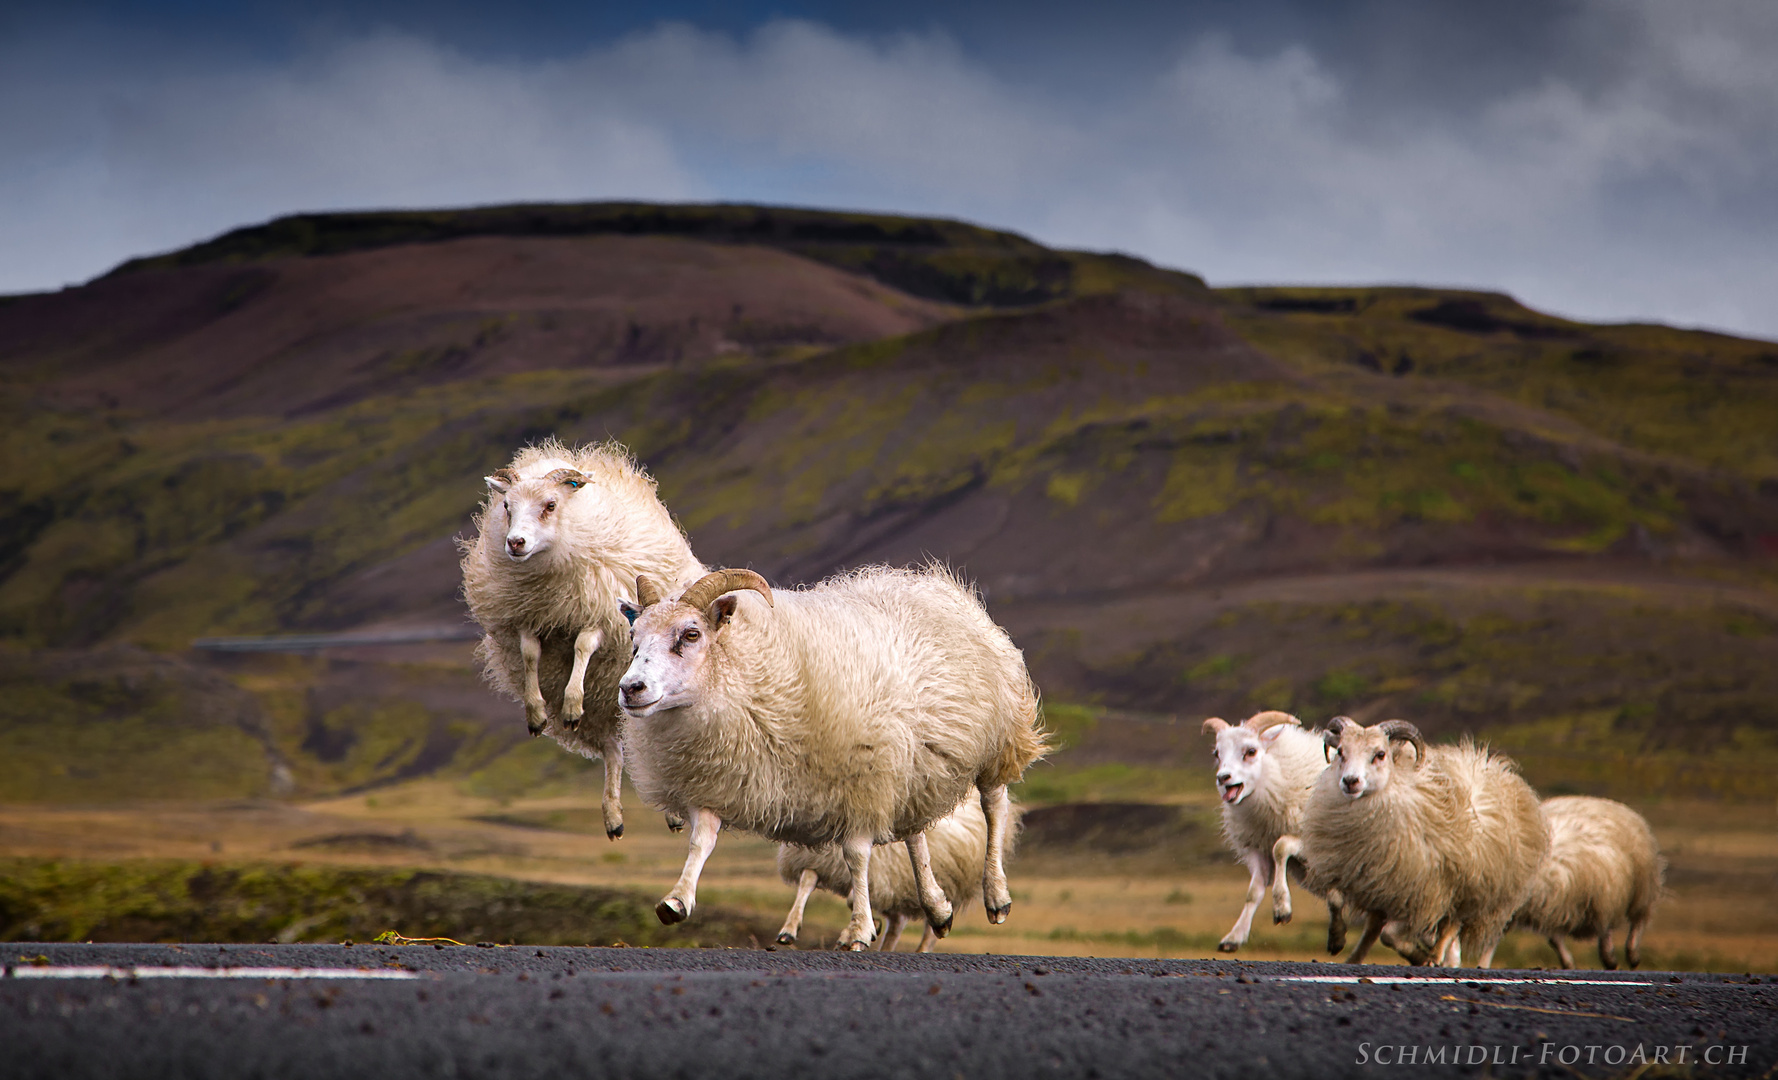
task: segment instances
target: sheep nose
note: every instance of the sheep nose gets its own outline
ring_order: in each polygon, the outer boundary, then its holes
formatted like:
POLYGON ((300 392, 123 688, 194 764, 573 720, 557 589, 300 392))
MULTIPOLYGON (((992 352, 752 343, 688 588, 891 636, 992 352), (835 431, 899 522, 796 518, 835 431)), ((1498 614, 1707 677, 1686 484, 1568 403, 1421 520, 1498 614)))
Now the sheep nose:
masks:
POLYGON ((634 698, 641 695, 646 689, 647 685, 644 680, 637 679, 622 685, 621 690, 626 698, 634 698))
POLYGON ((510 553, 514 555, 522 553, 528 543, 525 538, 521 536, 512 536, 507 538, 506 544, 510 553))
POLYGON ((1361 778, 1354 776, 1346 776, 1342 778, 1342 783, 1346 791, 1351 792, 1358 790, 1362 781, 1361 778))
POLYGON ((1231 778, 1232 774, 1226 771, 1218 773, 1216 778, 1218 782, 1225 783, 1231 778))

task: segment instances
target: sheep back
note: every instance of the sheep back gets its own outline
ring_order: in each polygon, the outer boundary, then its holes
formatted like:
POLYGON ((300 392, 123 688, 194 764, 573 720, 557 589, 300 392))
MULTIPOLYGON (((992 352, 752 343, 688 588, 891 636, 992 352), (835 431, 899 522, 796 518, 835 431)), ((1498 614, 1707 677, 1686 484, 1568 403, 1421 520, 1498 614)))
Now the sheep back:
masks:
POLYGON ((1539 868, 1515 923, 1541 934, 1595 937, 1620 923, 1645 921, 1662 892, 1665 866, 1653 834, 1645 819, 1631 808, 1613 800, 1580 796, 1564 796, 1548 799, 1541 805, 1552 836, 1549 854, 1539 868))

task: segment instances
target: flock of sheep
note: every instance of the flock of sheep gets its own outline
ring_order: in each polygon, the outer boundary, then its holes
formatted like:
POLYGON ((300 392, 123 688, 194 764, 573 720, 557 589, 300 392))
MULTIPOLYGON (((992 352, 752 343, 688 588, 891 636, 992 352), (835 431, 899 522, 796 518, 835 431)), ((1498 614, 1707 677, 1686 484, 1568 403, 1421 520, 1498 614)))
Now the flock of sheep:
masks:
POLYGON ((864 568, 805 589, 776 590, 751 570, 711 570, 698 561, 643 471, 615 445, 569 449, 552 440, 523 450, 487 480, 489 495, 463 553, 464 596, 484 635, 479 650, 490 682, 524 704, 530 730, 606 764, 602 808, 608 836, 622 835, 621 776, 627 767, 645 801, 666 812, 670 827, 690 826, 690 849, 679 880, 655 910, 664 923, 690 918, 701 871, 724 826, 752 831, 784 845, 780 869, 800 892, 779 941, 794 941, 809 891, 818 886, 846 895, 852 913, 839 947, 863 950, 877 937, 873 908, 885 911, 892 940, 915 913, 926 919, 925 949, 950 930, 955 907, 980 891, 990 922, 1003 923, 1012 904, 1003 864, 1014 815, 1007 790, 1046 750, 1035 692, 1019 650, 990 618, 977 595, 943 569, 864 568))
MULTIPOLYGON (((1004 922, 1012 904, 1003 864, 1015 820, 1007 789, 1047 750, 1036 694, 1020 653, 969 588, 944 569, 863 568, 805 589, 777 590, 751 570, 709 569, 696 558, 646 473, 616 444, 570 449, 552 439, 522 450, 491 477, 474 538, 463 543, 464 599, 485 633, 478 650, 490 683, 523 704, 530 730, 605 764, 602 810, 608 837, 622 835, 621 776, 627 767, 643 799, 691 836, 683 872, 655 912, 667 924, 692 916, 700 873, 723 827, 752 831, 780 843, 779 874, 798 891, 778 941, 795 942, 809 895, 818 887, 847 898, 852 913, 838 946, 893 948, 910 918, 924 918, 923 952, 950 930, 955 907, 981 896, 991 923, 1004 922)), ((1380 939, 1414 962, 1460 966, 1466 952, 1486 967, 1501 936, 1513 922, 1548 935, 1565 966, 1573 966, 1564 935, 1596 936, 1605 966, 1616 967, 1612 928, 1627 920, 1630 965, 1661 888, 1663 863, 1641 816, 1609 799, 1538 798, 1505 760, 1471 745, 1429 747, 1412 724, 1393 720, 1368 728, 1339 716, 1317 734, 1284 713, 1265 712, 1235 726, 1213 718, 1225 837, 1252 876, 1244 910, 1219 949, 1238 950, 1269 888, 1276 922, 1291 918, 1288 863, 1297 859, 1302 883, 1330 905, 1329 951, 1344 948, 1346 910, 1365 917, 1355 963, 1380 939)))
POLYGON ((1465 952, 1486 969, 1505 930, 1515 925, 1547 936, 1563 967, 1575 966, 1566 936, 1595 937, 1604 967, 1615 970, 1614 929, 1627 922, 1626 956, 1632 968, 1640 964, 1640 941, 1662 889, 1665 865, 1646 820, 1612 799, 1566 796, 1540 801, 1508 761, 1466 741, 1456 746, 1428 746, 1413 724, 1394 719, 1369 727, 1336 716, 1322 732, 1307 732, 1293 716, 1271 710, 1234 725, 1213 717, 1202 726, 1213 735, 1225 837, 1252 874, 1244 908, 1218 948, 1233 952, 1246 942, 1256 910, 1270 888, 1275 922, 1291 919, 1288 862, 1298 860, 1304 885, 1329 905, 1328 951, 1344 948, 1346 910, 1365 917, 1363 933, 1347 960, 1360 963, 1379 939, 1413 962, 1460 967, 1465 952))

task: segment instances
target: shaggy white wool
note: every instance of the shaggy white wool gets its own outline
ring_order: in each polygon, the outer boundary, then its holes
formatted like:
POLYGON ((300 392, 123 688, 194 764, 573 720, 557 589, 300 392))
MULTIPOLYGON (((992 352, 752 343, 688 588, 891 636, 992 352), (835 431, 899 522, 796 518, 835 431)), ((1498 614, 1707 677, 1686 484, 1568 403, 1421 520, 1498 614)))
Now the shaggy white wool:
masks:
MULTIPOLYGON (((1617 925, 1629 923, 1628 953, 1632 967, 1639 963, 1639 942, 1662 892, 1665 864, 1651 829, 1641 815, 1615 800, 1566 795, 1545 800, 1542 807, 1551 832, 1551 849, 1534 877, 1528 896, 1512 921, 1516 925, 1550 937, 1560 952, 1565 948, 1555 941, 1564 936, 1600 938, 1601 959, 1607 967, 1616 968, 1609 935, 1617 925)), ((1571 967, 1573 958, 1564 955, 1564 964, 1571 967)))

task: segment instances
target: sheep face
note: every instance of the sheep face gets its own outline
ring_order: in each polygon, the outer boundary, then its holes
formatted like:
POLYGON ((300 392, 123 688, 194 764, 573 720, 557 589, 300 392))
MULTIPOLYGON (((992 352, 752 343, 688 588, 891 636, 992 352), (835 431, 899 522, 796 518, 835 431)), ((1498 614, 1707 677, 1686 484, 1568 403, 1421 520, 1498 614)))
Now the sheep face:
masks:
POLYGON ((1417 731, 1403 721, 1391 721, 1372 727, 1364 727, 1348 721, 1327 734, 1330 761, 1340 792, 1351 800, 1382 793, 1388 788, 1396 768, 1415 768, 1422 754, 1423 743, 1417 731))
POLYGON ((718 598, 704 611, 676 600, 655 604, 636 615, 632 625, 633 661, 620 680, 620 705, 627 718, 641 719, 661 711, 694 703, 716 639, 735 611, 739 599, 732 594, 718 598))
POLYGON ((510 560, 521 563, 543 555, 556 546, 562 513, 568 501, 587 484, 587 476, 571 468, 559 468, 542 477, 519 478, 506 469, 486 478, 490 489, 501 497, 492 508, 492 516, 486 528, 504 530, 505 549, 510 560))
POLYGON ((1228 805, 1237 805, 1259 787, 1266 754, 1275 743, 1285 728, 1281 725, 1257 732, 1245 724, 1226 725, 1217 732, 1213 757, 1216 763, 1215 779, 1221 801, 1228 805))

